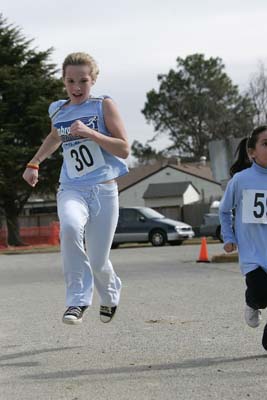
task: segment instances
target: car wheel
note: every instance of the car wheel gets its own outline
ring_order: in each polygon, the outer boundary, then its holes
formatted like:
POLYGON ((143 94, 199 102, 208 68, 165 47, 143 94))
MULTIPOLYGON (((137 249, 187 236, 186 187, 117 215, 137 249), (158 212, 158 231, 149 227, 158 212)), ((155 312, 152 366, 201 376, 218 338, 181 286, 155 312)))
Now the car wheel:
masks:
POLYGON ((223 239, 221 233, 221 225, 219 225, 216 230, 216 237, 219 241, 220 239, 220 242, 223 242, 223 239))
POLYGON ((150 242, 151 242, 153 246, 164 246, 166 243, 166 236, 164 232, 160 230, 156 230, 152 232, 151 231, 150 238, 150 242))

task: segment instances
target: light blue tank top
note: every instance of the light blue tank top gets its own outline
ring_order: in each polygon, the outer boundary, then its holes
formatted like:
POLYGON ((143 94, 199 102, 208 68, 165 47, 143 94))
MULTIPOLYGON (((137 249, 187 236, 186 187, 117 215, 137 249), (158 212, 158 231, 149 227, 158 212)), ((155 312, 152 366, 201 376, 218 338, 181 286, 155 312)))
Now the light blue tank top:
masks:
POLYGON ((70 185, 76 188, 102 183, 111 180, 128 173, 128 168, 126 163, 121 159, 104 150, 94 142, 87 139, 71 136, 69 132, 71 124, 76 120, 80 120, 89 127, 107 136, 111 136, 105 125, 102 104, 103 106, 103 100, 109 96, 103 96, 95 98, 91 98, 80 104, 67 104, 67 100, 59 100, 50 104, 49 109, 49 114, 53 124, 57 131, 62 141, 63 155, 63 162, 60 174, 60 183, 70 185), (62 106, 66 103, 66 106, 62 106))

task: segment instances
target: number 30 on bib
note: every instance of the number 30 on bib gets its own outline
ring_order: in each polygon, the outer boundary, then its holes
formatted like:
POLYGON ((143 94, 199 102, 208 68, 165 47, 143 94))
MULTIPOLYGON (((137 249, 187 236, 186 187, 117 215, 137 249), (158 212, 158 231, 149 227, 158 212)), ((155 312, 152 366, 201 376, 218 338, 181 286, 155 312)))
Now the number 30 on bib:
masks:
POLYGON ((64 156, 66 163, 67 171, 70 178, 75 178, 80 177, 97 169, 105 165, 105 161, 101 151, 99 145, 92 141, 86 140, 78 142, 76 141, 73 143, 66 143, 64 147, 64 156))
POLYGON ((245 189, 247 190, 243 190, 242 216, 242 223, 256 223, 267 224, 267 190, 245 189))

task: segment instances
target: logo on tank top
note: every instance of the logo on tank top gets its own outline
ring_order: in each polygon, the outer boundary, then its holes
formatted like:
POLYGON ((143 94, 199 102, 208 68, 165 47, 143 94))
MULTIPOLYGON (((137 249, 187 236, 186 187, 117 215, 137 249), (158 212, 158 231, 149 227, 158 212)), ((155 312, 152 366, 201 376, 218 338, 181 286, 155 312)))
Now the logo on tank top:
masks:
MULTIPOLYGON (((77 136, 72 136, 70 133, 70 127, 76 120, 75 118, 74 120, 59 122, 55 124, 58 134, 63 142, 66 142, 76 140, 83 137, 77 136)), ((82 117, 77 119, 84 123, 84 124, 90 128, 95 130, 98 131, 98 116, 89 116, 87 117, 82 117)))

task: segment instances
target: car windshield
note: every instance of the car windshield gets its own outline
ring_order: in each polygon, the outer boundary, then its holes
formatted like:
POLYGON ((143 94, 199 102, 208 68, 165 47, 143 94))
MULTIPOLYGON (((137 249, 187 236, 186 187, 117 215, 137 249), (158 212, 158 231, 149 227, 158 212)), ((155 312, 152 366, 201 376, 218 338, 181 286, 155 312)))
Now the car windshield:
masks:
POLYGON ((141 212, 145 217, 149 219, 156 218, 166 218, 163 215, 154 210, 150 208, 145 208, 141 210, 141 212))

